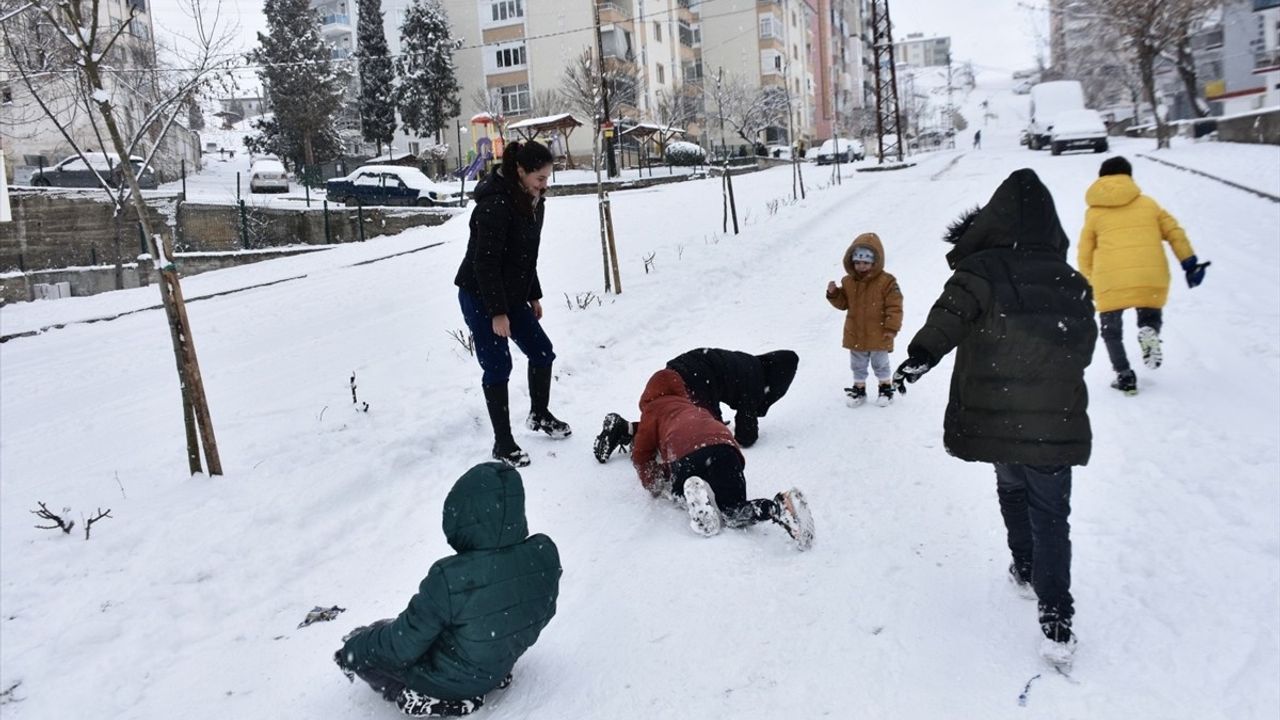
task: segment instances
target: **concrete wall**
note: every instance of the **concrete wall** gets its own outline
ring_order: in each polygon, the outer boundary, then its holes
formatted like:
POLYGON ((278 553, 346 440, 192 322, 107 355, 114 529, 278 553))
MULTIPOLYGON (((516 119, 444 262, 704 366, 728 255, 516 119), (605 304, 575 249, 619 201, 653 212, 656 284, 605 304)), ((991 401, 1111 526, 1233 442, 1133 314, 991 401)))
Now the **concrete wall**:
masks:
MULTIPOLYGON (((415 227, 439 225, 465 209, 365 208, 362 213, 342 205, 329 207, 327 236, 324 204, 314 203, 312 209, 245 208, 243 224, 238 206, 183 203, 177 195, 147 195, 152 227, 175 238, 176 252, 245 250, 300 245, 318 245, 361 240, 361 215, 365 240, 415 227)), ((117 249, 112 205, 92 191, 15 191, 11 195, 13 222, 0 224, 0 271, 41 270, 116 263, 117 249)), ((121 218, 120 262, 131 262, 146 249, 142 246, 134 212, 130 207, 121 218)))
POLYGON ((1256 113, 1229 118, 1223 118, 1218 121, 1218 132, 1219 140, 1224 141, 1271 144, 1280 144, 1280 109, 1267 112, 1256 113))

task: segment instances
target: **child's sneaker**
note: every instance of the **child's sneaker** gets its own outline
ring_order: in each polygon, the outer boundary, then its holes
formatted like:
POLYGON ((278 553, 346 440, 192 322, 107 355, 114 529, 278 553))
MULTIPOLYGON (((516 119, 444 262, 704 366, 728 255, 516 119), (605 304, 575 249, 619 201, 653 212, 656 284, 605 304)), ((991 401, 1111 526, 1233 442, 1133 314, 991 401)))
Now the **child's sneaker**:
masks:
POLYGON ((1127 370, 1118 372, 1115 380, 1111 383, 1111 387, 1121 391, 1127 395, 1132 396, 1137 394, 1136 374, 1131 370, 1127 370))
POLYGON ((627 451, 632 442, 628 421, 615 413, 608 413, 604 419, 601 433, 595 439, 593 450, 595 458, 601 463, 605 463, 615 450, 621 449, 627 451))
POLYGON ((892 403, 894 394, 892 383, 883 383, 879 385, 879 393, 875 404, 880 407, 885 407, 892 403))
POLYGON ((1061 618, 1056 612, 1042 610, 1040 617, 1042 631, 1045 637, 1040 646, 1040 654, 1046 661, 1057 669, 1065 673, 1070 672, 1077 644, 1077 639, 1071 628, 1071 618, 1061 618))
POLYGON ((530 413, 526 420, 526 426, 532 431, 545 433, 553 439, 562 439, 571 436, 572 432, 568 424, 558 419, 548 411, 543 411, 536 413, 530 413))
POLYGON ((852 408, 858 407, 864 404, 866 400, 866 393, 865 386, 856 386, 844 388, 846 395, 846 404, 852 408))
POLYGON ((778 509, 778 514, 773 520, 784 527, 790 536, 796 543, 797 549, 802 551, 810 548, 814 538, 814 526, 813 519, 803 495, 797 488, 775 494, 774 501, 778 509))
POLYGON ((483 697, 460 700, 451 700, 436 698, 405 688, 397 697, 395 703, 403 715, 414 717, 445 717, 469 715, 483 706, 483 697))
POLYGON ((690 522, 690 526, 693 531, 705 537, 710 537, 718 534, 722 527, 722 518, 719 510, 715 503, 714 493, 708 484, 702 479, 696 476, 686 479, 683 488, 683 495, 690 522))
POLYGON ((1019 596, 1025 599, 1036 599, 1037 597, 1031 581, 1031 569, 1028 567, 1021 567, 1015 562, 1010 564, 1008 571, 1009 580, 1014 586, 1019 596))
POLYGON ((1138 328, 1138 340, 1142 353, 1144 365, 1150 369, 1155 369, 1160 367, 1162 363, 1162 347, 1158 332, 1155 328, 1148 326, 1138 328))

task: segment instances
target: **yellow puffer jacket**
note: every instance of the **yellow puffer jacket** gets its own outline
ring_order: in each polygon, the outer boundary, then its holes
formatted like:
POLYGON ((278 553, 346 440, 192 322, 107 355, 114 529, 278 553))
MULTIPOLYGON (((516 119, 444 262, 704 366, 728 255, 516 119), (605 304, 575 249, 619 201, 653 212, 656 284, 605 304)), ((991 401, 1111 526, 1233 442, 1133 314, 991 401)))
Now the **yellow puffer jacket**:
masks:
POLYGON ((1159 308, 1164 306, 1169 291, 1170 273, 1162 242, 1168 242, 1180 262, 1195 253, 1186 235, 1175 219, 1152 199, 1144 195, 1129 175, 1101 176, 1086 192, 1087 211, 1078 246, 1078 269, 1092 284, 1097 312, 1140 307, 1159 308))

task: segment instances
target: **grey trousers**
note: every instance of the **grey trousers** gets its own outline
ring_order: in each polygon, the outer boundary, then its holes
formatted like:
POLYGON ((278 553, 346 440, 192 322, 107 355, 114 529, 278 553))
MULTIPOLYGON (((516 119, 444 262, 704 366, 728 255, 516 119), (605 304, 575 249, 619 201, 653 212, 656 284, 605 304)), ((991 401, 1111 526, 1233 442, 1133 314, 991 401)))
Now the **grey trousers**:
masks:
POLYGON ((863 384, 867 380, 868 374, 867 368, 869 362, 876 377, 882 384, 890 382, 891 374, 889 355, 888 351, 862 351, 850 350, 850 363, 855 384, 863 384))

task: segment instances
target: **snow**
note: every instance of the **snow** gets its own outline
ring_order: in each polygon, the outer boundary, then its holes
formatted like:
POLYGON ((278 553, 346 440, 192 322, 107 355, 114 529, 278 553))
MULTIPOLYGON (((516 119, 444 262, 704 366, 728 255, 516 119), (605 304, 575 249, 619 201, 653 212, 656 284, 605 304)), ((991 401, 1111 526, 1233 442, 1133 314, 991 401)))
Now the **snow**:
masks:
POLYGON ((100 88, 93 91, 91 96, 94 101, 99 104, 107 104, 110 100, 110 94, 100 88))
MULTIPOLYGON (((1171 149, 1156 151, 1153 146, 1153 141, 1148 140, 1143 143, 1142 152, 1152 157, 1230 180, 1275 196, 1280 196, 1280 146, 1173 138, 1171 149)), ((1142 177, 1137 178, 1141 185, 1142 177)))
MULTIPOLYGON (((485 718, 1193 718, 1270 719, 1280 714, 1280 449, 1280 245, 1280 205, 1201 177, 1137 158, 1138 182, 1179 219, 1210 268, 1205 285, 1189 291, 1176 273, 1164 324, 1165 367, 1139 371, 1140 396, 1115 394, 1101 343, 1088 374, 1095 441, 1092 463, 1076 471, 1072 526, 1079 648, 1070 680, 1039 660, 1035 604, 1019 597, 1004 577, 1007 559, 991 467, 949 458, 940 443, 950 358, 889 407, 844 407, 848 355, 839 347, 843 319, 821 296, 853 234, 877 231, 906 298, 905 331, 892 358, 895 366, 949 274, 939 238, 950 219, 988 196, 1011 170, 1032 166, 1054 193, 1063 224, 1074 240, 1101 156, 1037 153, 1018 146, 1027 99, 981 85, 965 102, 989 98, 998 118, 983 128, 983 149, 915 156, 916 166, 892 173, 848 174, 839 186, 808 172, 808 199, 790 203, 791 167, 734 177, 742 234, 721 234, 720 180, 703 179, 611 195, 625 292, 579 310, 561 301, 603 287, 595 198, 576 196, 549 199, 540 266, 547 330, 558 352, 552 409, 578 429, 567 441, 516 434, 534 461, 524 475, 531 529, 556 539, 565 569, 558 615, 483 712, 485 718), (792 347, 803 357, 794 386, 761 423, 761 441, 746 451, 748 488, 756 497, 797 485, 812 506, 818 539, 808 553, 795 553, 772 526, 696 538, 681 511, 647 496, 625 457, 597 465, 590 444, 606 411, 633 417, 643 381, 677 353, 706 344, 755 351, 792 347)), ((56 718, 75 706, 102 718, 268 718, 399 717, 368 688, 347 683, 330 660, 345 631, 402 610, 432 561, 449 552, 440 531, 440 505, 453 480, 490 450, 476 363, 447 333, 463 327, 452 279, 466 244, 468 213, 441 226, 184 279, 187 298, 294 277, 299 279, 190 303, 188 311, 226 475, 188 477, 173 356, 163 312, 150 311, 0 343, 0 679, 5 719, 56 718), (78 521, 72 535, 32 528, 39 500, 78 521), (296 629, 312 607, 347 607, 336 620, 296 629), (80 516, 111 508, 86 542, 80 516), (352 409, 349 381, 353 371, 367 413, 352 409)), ((0 332, 158 305, 155 287, 0 308, 0 332)), ((521 358, 512 377, 516 426, 526 389, 521 358)), ((1131 159, 1154 141, 1116 142, 1131 159)))

